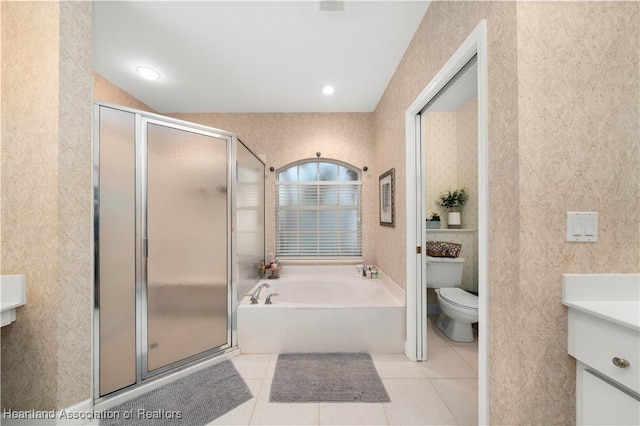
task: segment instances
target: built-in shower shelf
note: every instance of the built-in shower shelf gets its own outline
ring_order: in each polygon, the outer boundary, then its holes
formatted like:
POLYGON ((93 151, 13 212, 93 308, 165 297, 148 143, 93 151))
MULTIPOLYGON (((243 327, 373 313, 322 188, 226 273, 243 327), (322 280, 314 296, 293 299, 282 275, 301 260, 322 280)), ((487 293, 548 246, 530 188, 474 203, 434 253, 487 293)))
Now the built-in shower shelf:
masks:
POLYGON ((0 278, 0 325, 3 327, 10 324, 16 320, 16 308, 26 304, 26 300, 25 275, 2 275, 0 278))

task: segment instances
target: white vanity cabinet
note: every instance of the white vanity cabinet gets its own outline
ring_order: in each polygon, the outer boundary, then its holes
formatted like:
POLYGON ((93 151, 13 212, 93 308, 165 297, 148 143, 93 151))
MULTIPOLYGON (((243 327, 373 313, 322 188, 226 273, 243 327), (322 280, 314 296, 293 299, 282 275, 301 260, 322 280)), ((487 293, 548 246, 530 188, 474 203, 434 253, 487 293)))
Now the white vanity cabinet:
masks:
POLYGON ((569 307, 568 316, 568 353, 577 360, 576 377, 576 419, 578 425, 640 425, 640 275, 582 275, 563 275, 563 304, 569 307))
POLYGON ((640 402, 633 395, 626 392, 615 383, 610 382, 606 377, 600 376, 593 370, 578 362, 577 373, 577 404, 576 408, 577 424, 590 425, 640 425, 640 402))

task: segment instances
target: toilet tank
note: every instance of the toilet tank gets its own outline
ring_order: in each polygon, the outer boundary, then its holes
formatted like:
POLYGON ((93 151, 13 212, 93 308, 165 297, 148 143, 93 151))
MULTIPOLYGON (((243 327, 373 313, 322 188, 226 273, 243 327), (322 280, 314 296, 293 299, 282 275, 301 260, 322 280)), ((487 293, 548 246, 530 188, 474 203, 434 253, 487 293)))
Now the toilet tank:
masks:
POLYGON ((463 269, 464 263, 464 259, 459 257, 458 258, 436 257, 426 256, 427 270, 427 288, 461 287, 462 281, 463 269))

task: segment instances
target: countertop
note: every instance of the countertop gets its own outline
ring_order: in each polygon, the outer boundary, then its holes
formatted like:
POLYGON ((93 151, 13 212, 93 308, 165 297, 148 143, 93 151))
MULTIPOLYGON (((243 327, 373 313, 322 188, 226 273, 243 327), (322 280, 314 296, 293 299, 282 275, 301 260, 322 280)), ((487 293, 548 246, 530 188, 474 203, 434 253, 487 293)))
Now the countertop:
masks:
POLYGON ((563 274, 563 294, 562 301, 563 305, 612 322, 640 333, 640 274, 563 274))

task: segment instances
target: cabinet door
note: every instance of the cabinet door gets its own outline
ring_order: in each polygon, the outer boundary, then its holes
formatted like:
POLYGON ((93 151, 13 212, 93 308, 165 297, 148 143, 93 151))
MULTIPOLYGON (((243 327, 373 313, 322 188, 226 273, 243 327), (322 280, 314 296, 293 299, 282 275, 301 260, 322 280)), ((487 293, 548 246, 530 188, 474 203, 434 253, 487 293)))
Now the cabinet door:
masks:
POLYGON ((640 401, 633 396, 599 378, 587 370, 579 369, 577 373, 581 375, 581 389, 577 392, 582 394, 582 398, 581 402, 578 406, 578 411, 577 419, 579 424, 590 425, 640 425, 640 401))

